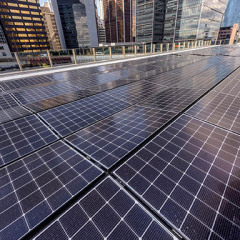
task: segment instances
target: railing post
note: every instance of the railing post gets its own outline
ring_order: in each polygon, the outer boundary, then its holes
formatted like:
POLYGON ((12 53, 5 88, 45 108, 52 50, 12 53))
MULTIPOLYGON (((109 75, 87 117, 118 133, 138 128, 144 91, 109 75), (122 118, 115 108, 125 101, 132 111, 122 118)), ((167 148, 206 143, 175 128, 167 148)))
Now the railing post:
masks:
POLYGON ((96 61, 96 53, 95 48, 92 48, 93 52, 93 59, 95 63, 96 61))
POLYGON ((135 56, 137 56, 137 46, 135 44, 135 47, 134 52, 135 56))
POLYGON ((184 50, 186 45, 185 40, 183 43, 183 50, 184 50))
POLYGON ((190 46, 190 42, 187 43, 187 47, 189 50, 190 46))
POLYGON ((172 49, 172 51, 175 51, 175 42, 173 42, 172 49))
POLYGON ((216 39, 214 45, 218 44, 217 43, 217 40, 216 39))
POLYGON ((20 70, 21 72, 22 70, 22 66, 18 56, 17 52, 14 52, 15 57, 20 70))
POLYGON ((163 44, 161 42, 160 47, 160 53, 164 52, 163 51, 163 44))
POLYGON ((109 59, 112 60, 112 49, 113 48, 109 47, 109 59))
POLYGON ((178 49, 180 52, 181 48, 181 42, 179 42, 178 49))
POLYGON ((154 43, 153 46, 152 53, 155 53, 156 47, 156 45, 154 43))
POLYGON ((196 49, 197 45, 197 41, 195 41, 195 45, 194 45, 196 49))
POLYGON ((145 43, 144 48, 144 53, 146 56, 147 52, 147 45, 145 43))
POLYGON ((47 54, 49 59, 50 66, 52 69, 53 66, 51 57, 50 52, 51 51, 47 50, 47 54))
POLYGON ((123 58, 126 58, 125 50, 125 46, 122 46, 122 50, 123 58))
POLYGON ((169 43, 167 43, 166 46, 166 51, 169 52, 169 43))
POLYGON ((220 40, 220 46, 222 44, 222 40, 220 40))
POLYGON ((77 64, 77 61, 76 56, 75 49, 72 49, 74 61, 74 64, 77 64))

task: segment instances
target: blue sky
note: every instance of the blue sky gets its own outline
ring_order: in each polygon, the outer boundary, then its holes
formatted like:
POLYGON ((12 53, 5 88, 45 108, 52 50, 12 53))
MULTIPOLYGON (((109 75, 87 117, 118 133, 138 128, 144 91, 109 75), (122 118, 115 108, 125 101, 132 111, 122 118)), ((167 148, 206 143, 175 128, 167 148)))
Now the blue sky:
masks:
POLYGON ((41 7, 43 3, 48 1, 46 0, 39 0, 41 7))

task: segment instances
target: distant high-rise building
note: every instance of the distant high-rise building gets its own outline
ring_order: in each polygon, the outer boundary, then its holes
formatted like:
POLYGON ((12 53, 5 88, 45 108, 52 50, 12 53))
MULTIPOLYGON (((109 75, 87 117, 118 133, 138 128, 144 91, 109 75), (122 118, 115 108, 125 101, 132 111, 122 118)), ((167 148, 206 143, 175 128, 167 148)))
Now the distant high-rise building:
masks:
POLYGON ((90 41, 88 27, 86 11, 85 3, 84 3, 80 1, 78 4, 73 4, 73 9, 75 24, 76 24, 77 36, 78 46, 90 46, 90 41))
POLYGON ((52 5, 54 10, 55 16, 60 38, 60 41, 63 49, 72 49, 90 45, 93 47, 98 45, 98 40, 96 20, 95 11, 94 0, 52 0, 52 5))
POLYGON ((49 2, 45 2, 43 6, 39 8, 41 8, 43 18, 47 34, 49 43, 50 45, 50 49, 56 51, 61 50, 61 46, 57 28, 54 14, 50 9, 49 2))
POLYGON ((95 7, 100 7, 101 3, 103 8, 104 21, 106 40, 107 43, 120 43, 131 42, 134 40, 135 36, 134 26, 133 26, 135 23, 133 13, 135 13, 135 1, 123 0, 103 0, 105 1, 100 1, 99 0, 95 7))
POLYGON ((43 51, 49 49, 49 45, 47 35, 44 24, 38 0, 20 0, 16 1, 2 0, 0 2, 0 23, 4 32, 11 51, 13 52, 36 51, 43 51))
POLYGON ((221 27, 219 33, 218 40, 221 40, 225 42, 226 43, 232 44, 238 40, 238 33, 239 27, 238 23, 237 23, 232 26, 226 27, 221 27))
POLYGON ((11 57, 11 55, 9 47, 2 28, 0 24, 0 58, 7 57, 11 57))
POLYGON ((222 22, 222 27, 230 27, 237 23, 240 25, 240 1, 238 0, 229 0, 228 3, 224 17, 223 24, 222 22))
POLYGON ((77 33, 76 25, 75 22, 74 17, 73 4, 79 4, 79 0, 52 0, 52 3, 54 11, 56 18, 56 22, 58 27, 58 31, 60 36, 60 39, 62 46, 63 49, 69 49, 78 48, 77 33))
POLYGON ((227 0, 200 0, 196 1, 188 0, 189 1, 181 0, 168 0, 166 3, 166 11, 164 25, 164 35, 163 40, 167 42, 171 42, 189 40, 198 40, 216 39, 218 38, 218 34, 225 10, 227 2, 227 0))
POLYGON ((166 0, 137 0, 136 11, 136 34, 137 42, 158 42, 162 41, 163 36, 163 32, 165 13, 165 4, 166 0))

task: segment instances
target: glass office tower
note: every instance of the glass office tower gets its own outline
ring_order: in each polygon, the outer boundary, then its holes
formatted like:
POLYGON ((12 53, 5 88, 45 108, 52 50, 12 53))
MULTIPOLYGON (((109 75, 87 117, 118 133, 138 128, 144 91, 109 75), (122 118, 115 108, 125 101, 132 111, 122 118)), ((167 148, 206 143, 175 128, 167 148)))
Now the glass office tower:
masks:
POLYGON ((78 4, 73 4, 73 8, 74 18, 76 26, 77 36, 78 45, 81 46, 90 46, 90 41, 88 27, 86 11, 85 5, 85 1, 81 0, 78 4))
POLYGON ((11 51, 14 52, 21 52, 42 51, 46 50, 50 48, 47 35, 45 28, 43 19, 38 0, 11 0, 0 0, 0 23, 4 32, 11 51))
POLYGON ((106 42, 109 43, 117 43, 132 42, 135 38, 135 25, 134 27, 135 21, 135 16, 132 15, 136 13, 135 8, 135 0, 131 1, 127 0, 104 0, 103 2, 99 1, 96 5, 96 7, 100 8, 100 4, 102 4, 103 8, 104 22, 106 38, 106 42))
POLYGON ((163 40, 167 42, 172 42, 190 40, 209 40, 211 39, 216 40, 218 36, 219 29, 221 25, 227 2, 227 0, 168 0, 166 4, 166 10, 164 28, 164 35, 163 40))
POLYGON ((222 22, 222 27, 228 27, 232 26, 236 23, 238 23, 239 26, 240 24, 240 1, 238 0, 229 0, 224 17, 223 24, 222 22))
POLYGON ((158 42, 162 41, 165 15, 165 0, 137 0, 136 12, 136 28, 137 42, 158 42))

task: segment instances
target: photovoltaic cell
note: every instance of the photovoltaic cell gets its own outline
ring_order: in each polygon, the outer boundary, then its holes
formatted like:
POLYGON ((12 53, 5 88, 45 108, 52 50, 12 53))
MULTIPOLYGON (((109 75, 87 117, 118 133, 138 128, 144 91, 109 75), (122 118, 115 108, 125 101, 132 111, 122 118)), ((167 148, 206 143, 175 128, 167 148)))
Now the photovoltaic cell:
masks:
POLYGON ((40 116, 58 132, 61 136, 65 136, 76 131, 81 129, 93 123, 102 119, 119 111, 130 106, 129 104, 111 96, 105 93, 101 93, 93 96, 76 101, 65 105, 50 109, 46 111, 39 113, 40 116))
POLYGON ((240 205, 240 190, 239 186, 240 180, 239 176, 240 168, 240 136, 209 124, 185 115, 183 115, 174 122, 132 157, 124 164, 117 169, 115 173, 125 184, 134 191, 150 206, 162 217, 172 224, 172 226, 190 239, 240 239, 239 217, 240 205))
POLYGON ((217 91, 212 91, 202 99, 196 103, 193 107, 188 110, 187 113, 193 116, 209 122, 233 131, 240 134, 240 114, 239 110, 240 102, 240 98, 234 97, 234 96, 216 92, 217 91))
POLYGON ((49 129, 34 115, 31 115, 26 117, 15 120, 10 122, 4 123, 0 125, 0 166, 4 165, 8 163, 34 151, 51 143, 56 140, 57 140, 57 136, 49 129))
POLYGON ((102 174, 102 172, 85 158, 63 142, 59 141, 13 163, 1 169, 0 170, 0 186, 1 190, 0 209, 0 239, 19 239, 57 210, 61 206, 82 190, 102 174))
POLYGON ((70 143, 106 168, 110 168, 145 140, 151 135, 165 124, 176 115, 172 112, 159 111, 158 109, 154 109, 141 107, 130 107, 105 119, 74 134, 66 138, 70 143))
POLYGON ((30 112, 18 104, 14 98, 11 95, 3 93, 0 93, 0 123, 6 122, 12 120, 32 114, 30 112))
POLYGON ((169 240, 177 239, 167 230, 151 215, 141 206, 139 202, 131 197, 120 185, 115 182, 112 178, 108 177, 66 212, 63 214, 47 228, 40 233, 35 239, 41 240, 48 239, 75 239, 87 240, 92 239, 96 240, 105 239, 128 239, 134 240, 141 239, 146 240, 159 239, 169 240))
POLYGON ((44 76, 38 76, 22 78, 10 81, 4 81, 0 82, 0 85, 4 90, 9 91, 13 91, 17 89, 24 88, 31 86, 32 86, 44 83, 51 82, 51 78, 50 78, 46 75, 42 75, 44 76))
POLYGON ((232 95, 236 97, 240 97, 240 70, 237 70, 227 78, 214 89, 215 90, 218 92, 221 92, 227 94, 232 95))
POLYGON ((159 108, 163 110, 170 111, 180 112, 182 111, 201 96, 204 94, 205 90, 184 89, 173 88, 169 88, 156 95, 148 97, 148 98, 138 103, 138 105, 141 105, 147 107, 159 108))
POLYGON ((68 83, 64 82, 58 82, 60 83, 55 83, 50 85, 39 88, 32 88, 22 91, 13 93, 14 95, 18 100, 22 104, 36 112, 48 109, 63 104, 89 96, 95 94, 95 92, 93 91, 84 90, 80 90, 77 88, 72 86, 68 83))
POLYGON ((112 90, 107 91, 106 93, 113 96, 123 100, 131 104, 134 104, 152 95, 154 95, 163 91, 168 87, 166 87, 161 85, 150 83, 146 81, 140 81, 138 82, 137 82, 120 87, 116 88, 112 90))

